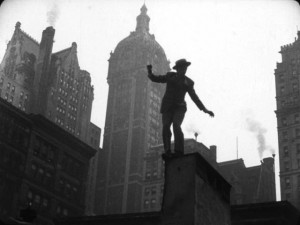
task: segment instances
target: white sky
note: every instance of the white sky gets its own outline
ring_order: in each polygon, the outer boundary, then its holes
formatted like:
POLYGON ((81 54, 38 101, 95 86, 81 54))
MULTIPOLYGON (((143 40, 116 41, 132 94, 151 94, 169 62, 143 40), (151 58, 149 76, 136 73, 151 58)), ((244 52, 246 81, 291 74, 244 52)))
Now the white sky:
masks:
MULTIPOLYGON (((247 119, 261 126, 265 130, 264 134, 267 147, 275 150, 277 162, 276 167, 276 174, 278 178, 278 145, 276 116, 274 112, 276 108, 274 71, 276 67, 276 62, 281 62, 280 46, 291 43, 297 35, 297 30, 300 26, 300 8, 297 1, 278 0, 146 0, 146 4, 150 18, 150 33, 154 34, 158 43, 163 47, 172 67, 178 58, 185 58, 192 63, 187 72, 188 76, 194 80, 196 91, 206 107, 215 113, 215 119, 199 111, 187 95, 188 110, 182 127, 186 138, 193 138, 192 129, 199 132, 198 140, 207 146, 217 145, 218 151, 218 161, 237 159, 237 136, 238 138, 238 157, 244 159, 246 166, 260 165, 260 158, 257 150, 259 146, 255 134, 247 129, 247 119)), ((42 31, 50 24, 49 15, 55 16, 52 24, 56 30, 53 52, 70 47, 72 42, 76 42, 78 46, 78 55, 80 67, 90 72, 95 90, 95 95, 92 114, 92 121, 102 129, 104 128, 108 87, 106 80, 108 69, 108 60, 110 54, 121 40, 128 36, 130 32, 135 30, 136 19, 145 0, 42 0, 6 0, 0 7, 0 55, 1 61, 6 48, 6 44, 12 36, 16 22, 21 21, 21 29, 40 42, 42 31)), ((266 151, 263 156, 271 156, 270 151, 266 151)))

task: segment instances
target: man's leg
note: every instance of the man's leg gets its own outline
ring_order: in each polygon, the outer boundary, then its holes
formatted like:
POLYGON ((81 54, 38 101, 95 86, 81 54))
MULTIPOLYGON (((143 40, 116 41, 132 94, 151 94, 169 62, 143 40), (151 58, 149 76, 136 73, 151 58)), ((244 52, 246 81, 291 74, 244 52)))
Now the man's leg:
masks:
POLYGON ((173 113, 169 111, 162 114, 162 120, 163 126, 162 131, 163 141, 165 153, 171 153, 171 138, 172 134, 170 129, 173 117, 173 113))
POLYGON ((174 133, 175 145, 174 149, 175 153, 180 154, 184 154, 184 135, 181 129, 181 125, 185 116, 186 108, 177 108, 175 112, 173 118, 173 129, 174 133))

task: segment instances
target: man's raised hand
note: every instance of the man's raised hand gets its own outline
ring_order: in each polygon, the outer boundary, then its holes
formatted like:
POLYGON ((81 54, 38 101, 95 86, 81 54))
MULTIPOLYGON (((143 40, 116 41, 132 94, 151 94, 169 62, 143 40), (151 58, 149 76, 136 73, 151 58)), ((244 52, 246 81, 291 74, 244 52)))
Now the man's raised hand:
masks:
POLYGON ((146 66, 148 67, 147 68, 148 74, 152 74, 152 65, 150 64, 146 66))

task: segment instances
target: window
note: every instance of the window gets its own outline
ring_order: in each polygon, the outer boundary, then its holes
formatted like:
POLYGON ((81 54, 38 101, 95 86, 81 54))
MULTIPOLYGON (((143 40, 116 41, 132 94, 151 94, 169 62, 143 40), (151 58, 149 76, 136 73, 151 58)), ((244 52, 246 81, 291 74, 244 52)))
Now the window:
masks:
POLYGON ((156 193, 156 186, 155 186, 151 188, 151 195, 155 195, 156 193))
POLYGON ((297 92, 298 90, 298 84, 296 83, 294 83, 292 84, 293 92, 297 92))
POLYGON ((295 137, 300 137, 300 129, 298 128, 296 128, 295 133, 295 137))
POLYGON ((154 208, 156 205, 156 199, 152 199, 151 202, 151 208, 154 208))
POLYGON ((296 123, 300 123, 300 118, 299 114, 295 114, 294 118, 295 122, 296 123))
POLYGON ((296 148, 297 154, 300 154, 300 144, 298 144, 300 143, 296 144, 296 148))
POLYGON ((148 208, 149 206, 149 200, 145 200, 144 203, 144 208, 148 208))
POLYGON ((280 88, 280 93, 283 94, 285 90, 285 88, 286 87, 282 86, 280 88))
POLYGON ((144 192, 145 196, 148 196, 150 193, 150 188, 145 188, 144 192))
POLYGON ((289 151, 288 146, 284 146, 283 150, 285 158, 286 157, 290 156, 289 155, 289 151))
POLYGON ((291 188, 290 178, 288 177, 286 177, 285 180, 285 188, 287 189, 291 188))
POLYGON ((285 171, 289 171, 290 167, 289 166, 289 162, 287 161, 285 162, 284 163, 284 167, 285 171))
POLYGON ((8 82, 7 87, 8 92, 9 91, 11 86, 11 83, 8 82))
POLYGON ((287 122, 286 118, 282 118, 282 124, 283 126, 287 126, 287 122))
POLYGON ((282 75, 279 75, 279 82, 284 82, 284 75, 280 74, 282 75))
POLYGON ((290 193, 286 193, 286 200, 290 200, 291 194, 290 193))
POLYGON ((12 86, 11 93, 14 94, 15 92, 15 86, 12 86))
POLYGON ((39 204, 40 203, 40 199, 41 199, 39 195, 36 195, 34 199, 35 203, 39 204))
POLYGON ((152 173, 148 172, 146 174, 146 179, 150 179, 151 178, 151 174, 152 173))
POLYGON ((283 141, 287 141, 288 139, 287 131, 283 131, 282 133, 282 137, 283 141))

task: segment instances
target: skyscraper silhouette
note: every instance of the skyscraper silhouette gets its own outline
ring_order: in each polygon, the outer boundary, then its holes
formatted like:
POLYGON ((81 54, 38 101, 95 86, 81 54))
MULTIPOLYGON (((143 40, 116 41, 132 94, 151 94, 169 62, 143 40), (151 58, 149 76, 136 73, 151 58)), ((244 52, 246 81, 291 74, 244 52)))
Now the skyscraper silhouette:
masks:
POLYGON ((141 210, 142 182, 144 178, 143 158, 151 146, 161 143, 161 124, 159 110, 161 100, 164 90, 164 86, 150 82, 147 76, 146 65, 150 63, 153 65, 153 71, 157 74, 169 72, 169 62, 166 57, 165 52, 155 39, 154 35, 149 33, 149 23, 150 19, 147 13, 147 9, 144 3, 141 9, 140 15, 137 16, 137 22, 135 31, 131 32, 129 36, 119 42, 114 51, 110 54, 108 75, 107 79, 109 88, 102 155, 99 155, 99 163, 97 183, 96 206, 96 213, 101 214, 124 213, 137 212, 141 210))

